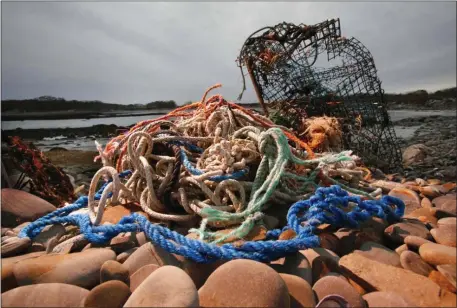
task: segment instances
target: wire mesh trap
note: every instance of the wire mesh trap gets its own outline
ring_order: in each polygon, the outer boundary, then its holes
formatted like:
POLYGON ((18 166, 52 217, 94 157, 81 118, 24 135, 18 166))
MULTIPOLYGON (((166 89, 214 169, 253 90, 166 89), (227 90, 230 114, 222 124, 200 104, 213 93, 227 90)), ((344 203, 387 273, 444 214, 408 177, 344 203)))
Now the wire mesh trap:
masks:
POLYGON ((265 27, 251 34, 245 42, 237 59, 243 78, 243 93, 245 89, 245 80, 243 68, 247 69, 258 99, 265 114, 278 124, 287 126, 298 132, 303 130, 304 119, 324 115, 338 118, 342 129, 344 148, 352 150, 363 159, 367 166, 374 166, 386 172, 401 172, 401 152, 389 117, 383 92, 372 55, 362 43, 354 38, 341 37, 340 23, 339 19, 331 19, 312 26, 302 24, 296 25, 284 22, 272 27, 265 27))

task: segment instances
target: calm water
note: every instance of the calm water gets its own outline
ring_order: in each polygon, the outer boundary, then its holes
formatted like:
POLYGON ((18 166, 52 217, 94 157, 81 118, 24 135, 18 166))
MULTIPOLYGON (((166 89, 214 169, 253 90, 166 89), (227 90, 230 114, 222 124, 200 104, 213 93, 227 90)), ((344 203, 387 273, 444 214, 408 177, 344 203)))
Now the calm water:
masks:
MULTIPOLYGON (((45 128, 49 129, 70 127, 68 128, 88 127, 99 124, 115 124, 118 126, 128 126, 143 120, 158 118, 161 115, 140 115, 142 114, 129 117, 113 117, 105 118, 83 119, 53 120, 35 120, 13 121, 2 121, 2 129, 6 130, 18 128, 27 129, 45 128)), ((58 138, 52 138, 33 142, 41 149, 48 150, 53 147, 60 146, 68 149, 91 150, 95 150, 94 136, 90 136, 82 138, 70 139, 65 136, 58 138)), ((455 111, 424 111, 402 110, 392 110, 388 112, 392 121, 398 121, 406 118, 427 116, 431 115, 452 116, 456 116, 455 111)), ((407 127, 395 126, 395 130, 398 137, 405 138, 409 138, 418 127, 407 127)), ((102 144, 106 144, 107 138, 96 139, 102 144)))

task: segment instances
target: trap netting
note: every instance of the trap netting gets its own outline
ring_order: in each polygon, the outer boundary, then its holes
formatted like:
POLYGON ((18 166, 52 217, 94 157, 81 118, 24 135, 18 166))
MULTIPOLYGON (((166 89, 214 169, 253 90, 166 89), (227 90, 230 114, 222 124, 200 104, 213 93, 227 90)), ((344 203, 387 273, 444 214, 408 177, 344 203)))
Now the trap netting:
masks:
POLYGON ((333 19, 311 26, 282 23, 272 27, 265 27, 253 33, 245 42, 241 50, 238 62, 241 69, 244 83, 243 67, 247 68, 258 99, 265 113, 278 124, 287 126, 298 132, 302 130, 305 118, 325 115, 338 118, 343 132, 343 146, 363 158, 366 165, 375 166, 383 171, 396 172, 401 170, 401 154, 387 110, 380 81, 377 76, 377 72, 372 55, 366 47, 356 39, 342 37, 339 19, 333 19))

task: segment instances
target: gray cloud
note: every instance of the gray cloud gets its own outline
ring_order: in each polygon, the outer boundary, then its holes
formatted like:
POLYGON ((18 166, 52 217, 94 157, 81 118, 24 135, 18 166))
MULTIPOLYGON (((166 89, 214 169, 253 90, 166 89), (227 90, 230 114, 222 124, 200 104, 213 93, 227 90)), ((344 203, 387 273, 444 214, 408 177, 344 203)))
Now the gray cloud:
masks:
MULTIPOLYGON (((2 98, 29 98, 44 95, 60 96, 70 99, 97 99, 108 102, 125 103, 145 103, 152 100, 173 99, 180 103, 190 100, 199 100, 206 88, 220 82, 225 86, 218 92, 234 101, 241 89, 241 76, 235 60, 244 41, 252 32, 266 25, 274 25, 283 21, 312 24, 334 17, 340 17, 343 35, 359 39, 372 53, 386 92, 399 92, 422 88, 433 90, 456 85, 456 30, 455 3, 448 2, 380 3, 252 3, 110 3, 39 2, 3 2, 2 10, 2 98)), ((256 99, 250 82, 243 101, 251 101, 256 99)))

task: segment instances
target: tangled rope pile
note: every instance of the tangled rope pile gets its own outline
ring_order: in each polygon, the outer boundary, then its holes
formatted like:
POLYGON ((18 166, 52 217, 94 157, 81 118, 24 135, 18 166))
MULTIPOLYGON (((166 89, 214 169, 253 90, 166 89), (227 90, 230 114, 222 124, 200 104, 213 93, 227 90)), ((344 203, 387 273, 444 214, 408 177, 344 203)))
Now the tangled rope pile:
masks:
POLYGON ((21 231, 20 237, 35 237, 46 224, 65 223, 79 226, 81 232, 90 242, 105 243, 121 232, 143 231, 151 240, 170 252, 181 254, 197 262, 210 262, 216 259, 246 258, 261 261, 271 261, 293 251, 318 245, 320 240, 313 233, 319 224, 328 223, 353 227, 373 215, 389 219, 397 219, 404 209, 400 200, 386 196, 376 200, 381 190, 367 192, 360 184, 364 176, 363 169, 356 166, 357 158, 348 151, 337 153, 313 153, 312 149, 286 128, 274 124, 268 119, 240 106, 226 101, 219 94, 206 99, 210 87, 200 102, 179 108, 160 118, 141 122, 124 134, 112 139, 104 149, 97 145, 104 166, 93 176, 88 195, 36 221, 21 231), (134 214, 123 218, 117 225, 100 225, 105 207, 111 204, 134 201, 139 203, 143 211, 155 220, 197 224, 201 220, 200 227, 188 230, 198 235, 199 240, 190 239, 157 224, 153 224, 142 215, 134 214), (263 211, 271 206, 289 207, 288 224, 285 228, 296 231, 296 239, 277 242, 281 229, 267 231, 266 241, 246 242, 240 246, 226 243, 245 237, 263 217, 263 211), (96 193, 99 180, 105 176, 105 184, 96 193), (351 208, 347 214, 341 207, 351 208), (323 187, 331 184, 339 184, 328 188, 323 187))

